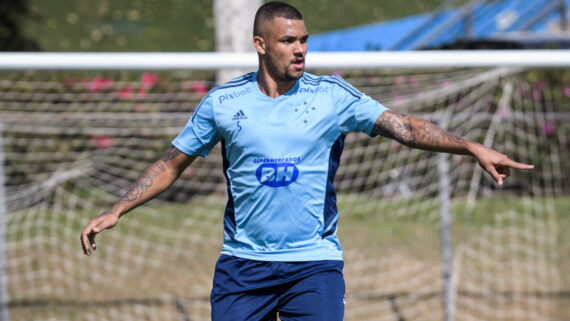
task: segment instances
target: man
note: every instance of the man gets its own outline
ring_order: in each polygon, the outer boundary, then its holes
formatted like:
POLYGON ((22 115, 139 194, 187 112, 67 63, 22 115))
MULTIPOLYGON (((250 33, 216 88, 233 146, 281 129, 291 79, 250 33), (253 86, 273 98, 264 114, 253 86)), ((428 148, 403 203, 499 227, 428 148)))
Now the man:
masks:
POLYGON ((281 320, 342 320, 344 312, 344 289, 342 252, 336 234, 338 216, 333 181, 340 160, 345 134, 356 131, 389 137, 411 147, 434 151, 474 156, 482 167, 501 185, 511 169, 532 169, 531 165, 520 164, 491 149, 455 136, 426 121, 389 110, 356 89, 339 77, 315 76, 304 72, 308 35, 302 16, 293 6, 280 2, 271 2, 260 7, 255 17, 253 43, 259 55, 259 71, 243 76, 211 90, 195 109, 186 126, 163 157, 149 167, 112 208, 91 221, 80 235, 84 253, 88 255, 95 249, 95 235, 117 224, 120 216, 157 195, 169 186, 197 156, 206 156, 215 144, 221 141, 224 173, 227 179, 228 199, 224 216, 224 245, 216 267, 211 298, 213 320, 275 320, 278 312, 281 320))

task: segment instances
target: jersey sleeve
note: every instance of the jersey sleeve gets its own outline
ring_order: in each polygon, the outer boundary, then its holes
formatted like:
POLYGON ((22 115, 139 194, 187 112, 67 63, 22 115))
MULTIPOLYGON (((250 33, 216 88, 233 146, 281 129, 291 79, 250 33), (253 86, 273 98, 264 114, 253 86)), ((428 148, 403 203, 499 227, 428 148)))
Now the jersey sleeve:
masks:
POLYGON ((191 117, 180 134, 172 141, 172 145, 188 155, 196 155, 206 157, 210 151, 220 139, 219 132, 217 128, 215 120, 212 100, 210 95, 207 95, 195 109, 191 117))
POLYGON ((381 114, 388 109, 377 101, 359 91, 339 76, 332 76, 333 82, 333 92, 334 102, 338 118, 339 127, 342 133, 346 134, 350 132, 362 132, 372 136, 371 132, 376 121, 381 114))

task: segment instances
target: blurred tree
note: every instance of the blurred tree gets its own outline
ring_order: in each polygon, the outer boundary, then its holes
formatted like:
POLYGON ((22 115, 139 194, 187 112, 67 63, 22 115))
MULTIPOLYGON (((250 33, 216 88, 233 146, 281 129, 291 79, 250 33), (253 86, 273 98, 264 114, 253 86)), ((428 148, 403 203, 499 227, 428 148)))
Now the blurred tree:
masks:
POLYGON ((29 18, 37 19, 30 8, 28 0, 0 0, 0 51, 40 51, 41 49, 38 42, 25 36, 22 30, 23 20, 29 18))

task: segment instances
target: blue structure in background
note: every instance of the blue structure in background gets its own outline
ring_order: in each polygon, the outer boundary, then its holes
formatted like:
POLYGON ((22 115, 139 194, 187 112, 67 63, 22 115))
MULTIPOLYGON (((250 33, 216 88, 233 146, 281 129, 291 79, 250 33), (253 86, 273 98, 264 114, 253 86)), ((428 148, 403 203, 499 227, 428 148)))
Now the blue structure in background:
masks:
POLYGON ((506 43, 519 48, 548 46, 553 44, 558 47, 570 47, 570 35, 568 23, 570 0, 508 0, 482 1, 469 1, 464 7, 440 9, 432 12, 399 19, 313 35, 309 39, 309 50, 314 52, 321 51, 369 51, 392 50, 414 50, 444 48, 459 43, 506 43), (564 25, 567 31, 561 30, 564 25))

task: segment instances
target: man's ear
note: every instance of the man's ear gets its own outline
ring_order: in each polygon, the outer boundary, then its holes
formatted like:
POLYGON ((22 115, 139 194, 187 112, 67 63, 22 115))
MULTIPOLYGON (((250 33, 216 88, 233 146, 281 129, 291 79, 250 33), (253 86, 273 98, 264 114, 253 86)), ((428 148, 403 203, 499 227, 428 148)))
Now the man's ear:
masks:
POLYGON ((254 36, 253 40, 253 44, 258 54, 263 55, 266 53, 265 44, 265 40, 260 36, 254 36))

